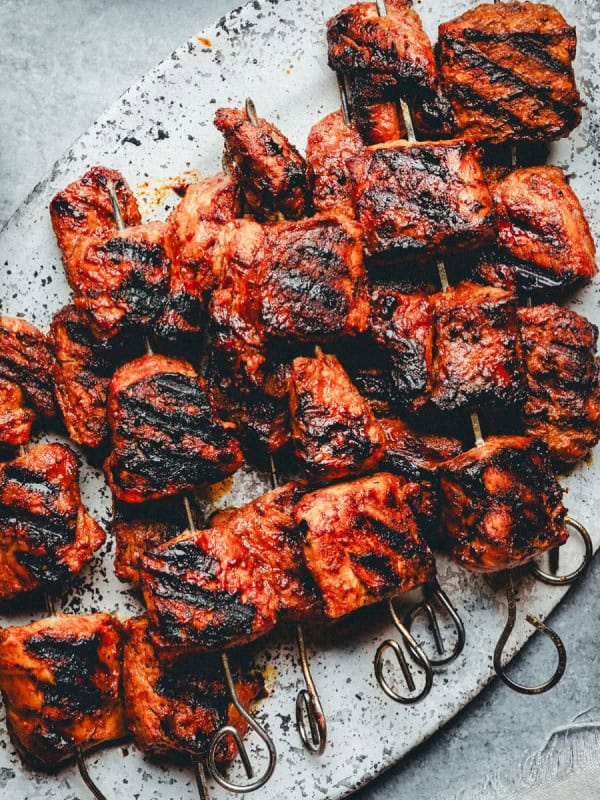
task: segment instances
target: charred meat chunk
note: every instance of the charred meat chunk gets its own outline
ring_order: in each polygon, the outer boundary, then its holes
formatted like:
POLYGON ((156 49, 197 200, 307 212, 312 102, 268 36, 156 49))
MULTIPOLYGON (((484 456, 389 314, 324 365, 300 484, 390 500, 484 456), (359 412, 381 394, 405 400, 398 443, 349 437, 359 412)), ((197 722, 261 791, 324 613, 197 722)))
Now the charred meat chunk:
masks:
POLYGON ((438 55, 444 92, 452 104, 458 127, 465 136, 478 140, 486 139, 495 142, 524 139, 531 140, 557 139, 566 135, 581 122, 581 99, 576 87, 572 64, 576 50, 576 31, 554 7, 545 4, 530 2, 498 2, 479 5, 456 18, 439 26, 438 55))
POLYGON ((280 604, 277 590, 261 570, 254 555, 240 538, 227 526, 184 533, 149 552, 142 559, 141 584, 144 601, 153 627, 153 640, 161 649, 170 650, 185 646, 204 651, 218 650, 251 641, 267 633, 277 623, 280 604))
POLYGON ((310 184, 312 188, 312 201, 316 212, 327 212, 334 211, 354 217, 353 193, 353 177, 349 161, 360 153, 364 145, 358 130, 352 125, 346 125, 341 110, 327 115, 312 126, 309 134, 307 146, 307 166, 310 184))
POLYGON ((438 467, 444 462, 460 454, 464 449, 463 442, 459 438, 432 434, 425 434, 415 431, 405 422, 396 418, 381 418, 379 422, 385 434, 386 446, 385 456, 381 464, 382 468, 401 476, 410 481, 422 482, 434 480, 438 467))
POLYGON ((315 358, 299 357, 293 360, 289 387, 292 435, 296 455, 303 467, 309 475, 320 480, 331 480, 372 470, 376 467, 384 452, 384 435, 368 403, 360 394, 335 356, 324 354, 318 347, 315 358))
POLYGON ((66 446, 59 444, 40 444, 34 446, 23 455, 0 466, 0 595, 0 599, 10 599, 22 593, 56 586, 79 572, 105 540, 105 533, 81 504, 78 481, 79 465, 75 454, 66 446))
POLYGON ((498 262, 506 265, 517 287, 524 292, 564 290, 576 282, 589 280, 597 273, 594 242, 580 202, 566 181, 563 171, 559 167, 543 166, 515 170, 492 187, 498 230, 498 239, 490 255, 484 252, 479 263, 498 262))
MULTIPOLYGON (((186 753, 196 759, 206 759, 212 737, 225 724, 233 725, 243 737, 248 725, 231 703, 218 656, 197 653, 163 654, 155 648, 148 631, 148 620, 144 617, 135 617, 124 624, 123 671, 124 701, 128 726, 138 747, 143 751, 154 756, 166 756, 177 761, 184 759, 186 753)), ((247 709, 264 694, 264 682, 259 672, 243 673, 237 668, 235 674, 236 692, 247 709)), ((231 743, 216 752, 217 761, 228 761, 236 754, 231 743)))
POLYGON ((115 498, 113 502, 113 514, 111 530, 115 543, 115 573, 120 580, 129 581, 137 586, 140 581, 141 560, 145 552, 177 536, 186 529, 188 523, 184 505, 180 497, 168 497, 162 499, 133 504, 121 502, 115 498))
POLYGON ((505 290, 464 282, 436 296, 434 309, 435 327, 435 353, 433 365, 434 383, 431 399, 434 405, 445 412, 485 404, 494 406, 513 405, 521 401, 523 396, 523 370, 521 346, 517 322, 515 296, 505 290))
POLYGON ((446 544, 452 559, 470 570, 484 572, 501 571, 529 562, 545 551, 561 545, 568 538, 564 522, 566 510, 562 503, 562 490, 554 476, 546 448, 541 442, 527 436, 488 437, 484 443, 446 462, 438 470, 442 495, 442 516, 447 538, 446 544))
POLYGON ((598 328, 576 312, 553 304, 545 304, 535 307, 518 309, 518 316, 526 368, 526 396, 523 408, 522 419, 525 432, 544 441, 554 462, 559 465, 570 464, 582 459, 600 439, 600 409, 599 364, 596 352, 598 328))
POLYGON ((34 411, 27 407, 24 395, 20 387, 10 381, 0 378, 0 445, 7 446, 17 446, 24 445, 30 440, 32 426, 35 420, 34 411))
POLYGON ((91 169, 80 179, 70 184, 53 198, 50 204, 50 213, 52 224, 63 258, 67 273, 71 274, 72 262, 78 262, 80 246, 85 245, 90 238, 105 239, 117 232, 118 226, 107 187, 110 183, 115 191, 123 221, 127 227, 140 225, 141 219, 136 200, 122 175, 115 171, 97 165, 91 169))
POLYGON ((183 360, 148 354, 127 364, 116 372, 110 383, 108 398, 108 420, 112 441, 112 451, 105 464, 108 479, 116 498, 128 502, 141 502, 183 492, 205 482, 217 481, 235 472, 243 461, 238 442, 218 419, 207 394, 205 381, 198 376, 191 364, 183 360))
POLYGON ((42 417, 52 417, 56 412, 52 374, 54 358, 47 339, 39 329, 23 319, 3 316, 0 319, 0 380, 14 384, 21 389, 27 405, 42 417))
POLYGON ((369 325, 370 331, 377 345, 389 352, 395 399, 398 404, 412 411, 418 411, 427 401, 431 392, 433 376, 432 371, 434 336, 434 326, 433 311, 435 301, 433 297, 425 294, 405 294, 391 287, 379 286, 373 290, 369 325))
POLYGON ((224 224, 241 215, 241 209, 239 188, 235 177, 220 174, 189 185, 182 200, 170 215, 168 222, 174 253, 171 268, 171 286, 166 306, 158 323, 159 330, 163 335, 172 336, 178 333, 191 333, 200 331, 200 312, 206 308, 209 293, 219 283, 216 271, 217 253, 224 224))
POLYGON ((53 772, 65 762, 76 757, 78 746, 91 747, 123 738, 127 733, 120 695, 121 663, 121 625, 115 618, 107 614, 74 615, 66 614, 24 625, 0 629, 0 686, 7 711, 7 723, 12 740, 22 757, 35 768, 53 772))
POLYGON ((300 219, 304 214, 307 198, 307 181, 305 161, 297 150, 276 126, 262 118, 251 120, 243 109, 221 108, 215 114, 215 125, 225 139, 227 153, 233 163, 235 174, 241 188, 245 202, 251 212, 259 219, 271 219, 279 213, 289 219, 300 219))
POLYGON ((355 199, 357 218, 363 227, 366 254, 379 260, 386 258, 419 259, 477 248, 494 238, 495 232, 492 198, 484 178, 475 147, 466 141, 450 140, 442 142, 398 142, 366 148, 364 154, 353 161, 356 182, 355 199))
POLYGON ((321 489, 306 495, 296 507, 296 520, 304 535, 304 552, 307 564, 322 595, 327 617, 337 618, 362 606, 388 598, 433 580, 435 573, 433 556, 422 535, 410 503, 423 493, 421 487, 388 473, 379 474, 321 489))

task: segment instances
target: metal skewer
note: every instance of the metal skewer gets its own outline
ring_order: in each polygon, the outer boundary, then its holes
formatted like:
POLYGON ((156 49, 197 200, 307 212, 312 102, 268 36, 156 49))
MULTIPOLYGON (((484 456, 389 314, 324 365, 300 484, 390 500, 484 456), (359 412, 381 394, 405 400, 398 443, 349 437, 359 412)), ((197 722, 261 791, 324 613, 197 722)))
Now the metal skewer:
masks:
MULTIPOLYGON (((221 658, 227 685, 233 705, 246 722, 259 736, 267 746, 269 758, 266 770, 249 784, 238 784, 231 781, 222 773, 216 759, 217 747, 224 737, 232 736, 249 779, 255 777, 246 746, 236 728, 231 725, 225 725, 215 732, 210 744, 206 767, 215 781, 224 788, 236 793, 250 792, 262 787, 270 778, 276 765, 277 756, 274 743, 266 731, 244 708, 239 698, 232 675, 227 654, 223 651, 221 658)), ((205 771, 205 766, 201 760, 192 757, 192 764, 200 800, 209 800, 205 771)), ((116 224, 119 230, 123 230, 125 225, 114 185, 109 181, 106 187, 111 203, 116 224)), ((183 495, 183 503, 189 529, 192 534, 197 532, 189 496, 183 495)), ((153 351, 149 339, 145 336, 145 349, 147 355, 152 355, 153 351)))

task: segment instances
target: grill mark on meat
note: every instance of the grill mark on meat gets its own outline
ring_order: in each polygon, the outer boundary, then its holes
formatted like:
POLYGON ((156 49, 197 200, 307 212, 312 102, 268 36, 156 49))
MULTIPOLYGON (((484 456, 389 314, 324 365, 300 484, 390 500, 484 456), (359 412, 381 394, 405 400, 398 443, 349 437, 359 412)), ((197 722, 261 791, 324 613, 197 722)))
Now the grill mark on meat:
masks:
POLYGON ((508 42, 510 47, 517 49, 524 54, 533 58, 553 72, 569 76, 571 72, 571 67, 553 56, 544 46, 559 42, 565 31, 561 31, 557 34, 529 33, 506 32, 501 34, 497 33, 487 33, 480 29, 466 28, 461 32, 468 42, 486 44, 508 42))
POLYGON ((102 693, 92 682, 95 671, 102 668, 97 657, 100 639, 97 634, 92 637, 59 639, 53 636, 34 635, 29 638, 25 644, 25 649, 37 658, 47 662, 54 679, 53 683, 39 681, 38 685, 43 692, 46 704, 65 708, 73 712, 90 713, 100 709, 102 705, 102 693))

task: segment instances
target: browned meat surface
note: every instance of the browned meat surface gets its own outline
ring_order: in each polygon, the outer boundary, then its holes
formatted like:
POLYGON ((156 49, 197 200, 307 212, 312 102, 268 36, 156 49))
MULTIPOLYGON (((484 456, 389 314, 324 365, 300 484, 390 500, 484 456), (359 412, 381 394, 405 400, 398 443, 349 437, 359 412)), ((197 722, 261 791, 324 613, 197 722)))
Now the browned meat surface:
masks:
POLYGON ((566 510, 562 503, 562 489, 555 479, 545 445, 526 436, 488 437, 484 444, 467 451, 442 465, 438 470, 442 493, 442 519, 446 529, 447 545, 452 558, 467 569, 485 572, 505 570, 530 561, 545 551, 564 543, 567 537, 564 521, 566 510))
POLYGON ((327 115, 312 126, 308 138, 306 159, 310 185, 312 189, 312 200, 315 210, 319 212, 337 211, 354 218, 353 193, 353 177, 349 161, 362 151, 363 145, 360 134, 353 125, 347 126, 340 110, 327 115))
POLYGON ((335 356, 325 354, 317 347, 316 358, 298 357, 293 360, 289 389, 292 436, 296 455, 305 471, 311 476, 320 480, 332 480, 369 471, 376 467, 384 452, 384 435, 368 403, 360 394, 335 356))
POLYGON ((337 72, 358 75, 363 88, 353 90, 355 106, 402 97, 419 109, 420 117, 428 128, 447 133, 453 121, 450 105, 440 93, 436 62, 430 41, 423 29, 419 16, 405 0, 390 0, 386 3, 387 15, 380 18, 375 3, 355 3, 347 7, 327 22, 329 66, 337 72))
POLYGON ((260 117, 255 125, 249 118, 244 110, 229 108, 221 108, 215 114, 215 125, 225 138, 226 150, 232 161, 246 204, 252 213, 260 219, 270 219, 280 213, 286 218, 298 220, 305 212, 307 188, 306 165, 301 155, 276 126, 260 117))
POLYGON ((105 540, 105 533, 81 504, 79 489, 79 466, 76 456, 68 447, 58 444, 41 444, 33 447, 23 455, 0 466, 0 599, 10 599, 25 592, 52 587, 62 583, 81 570, 105 540))
POLYGON ((343 335, 350 336, 363 332, 367 327, 369 304, 366 273, 364 269, 359 225, 344 216, 331 214, 296 222, 285 222, 263 227, 250 220, 241 220, 231 224, 226 233, 222 255, 221 285, 212 295, 210 311, 213 328, 213 344, 232 373, 256 386, 264 386, 265 346, 269 337, 309 342, 327 341, 343 335))
POLYGON ((13 382, 0 378, 0 445, 7 446, 17 446, 26 444, 30 439, 32 426, 35 420, 35 414, 31 409, 27 408, 25 399, 22 390, 13 382))
POLYGON ((6 709, 8 729, 14 744, 24 759, 36 768, 53 772, 66 761, 75 758, 77 746, 89 747, 122 739, 127 733, 120 695, 121 661, 121 625, 115 618, 107 614, 61 615, 22 626, 7 627, 0 630, 0 685, 6 709))
POLYGON ((559 167, 543 166, 516 170, 493 186, 492 192, 496 208, 498 239, 493 249, 493 260, 506 264, 517 286, 524 291, 565 289, 577 281, 589 280, 597 273, 594 242, 580 202, 566 181, 563 171, 559 167))
POLYGON ((519 308, 518 315, 526 367, 527 392, 522 417, 525 432, 544 441, 553 460, 559 465, 573 463, 585 457, 600 439, 600 409, 599 364, 596 354, 598 328, 576 312, 553 304, 546 304, 530 308, 519 308))
POLYGON ((529 2, 500 2, 495 4, 482 4, 458 17, 439 26, 438 55, 444 91, 452 104, 458 126, 463 134, 476 140, 487 139, 497 143, 511 139, 556 139, 566 135, 580 123, 582 102, 576 87, 572 64, 576 49, 576 32, 556 9, 546 4, 529 2))
POLYGON ((369 325, 374 341, 390 354, 391 374, 394 384, 394 399, 400 405, 412 411, 418 411, 427 401, 431 392, 433 376, 432 369, 434 337, 433 310, 435 301, 432 296, 424 294, 405 294, 391 287, 380 286, 375 288, 372 294, 371 312, 369 325))
POLYGON ((69 283, 74 293, 74 302, 77 307, 90 315, 95 336, 104 340, 122 332, 140 333, 152 328, 163 312, 170 291, 171 265, 173 258, 167 223, 157 221, 118 231, 107 238, 91 239, 79 249, 79 259, 72 258, 68 274, 69 283))
POLYGON ((177 536, 186 529, 188 523, 183 502, 180 497, 168 497, 163 499, 134 504, 121 502, 115 498, 113 502, 113 514, 111 530, 115 543, 115 573, 119 579, 130 582, 137 586, 140 580, 141 559, 145 552, 177 536))
POLYGON ((523 396, 523 371, 522 354, 516 314, 516 299, 511 293, 501 289, 464 282, 436 296, 434 309, 435 327, 434 385, 431 397, 435 406, 444 411, 481 405, 503 406, 518 403, 523 396))
MULTIPOLYGON (((128 726, 140 750, 155 756, 167 756, 180 761, 187 754, 197 759, 206 759, 212 735, 225 724, 233 724, 243 737, 248 725, 231 704, 218 656, 200 655, 196 653, 165 655, 155 648, 148 633, 148 620, 142 616, 125 622, 125 640, 123 652, 123 679, 125 708, 128 726)), ((243 673, 236 669, 235 677, 236 689, 243 705, 249 710, 252 703, 264 695, 264 682, 259 672, 243 673)), ((217 761, 228 761, 236 755, 230 739, 227 743, 217 755, 217 761)))
POLYGON ((140 224, 141 220, 136 200, 122 175, 113 170, 98 166, 91 169, 80 179, 70 184, 53 198, 50 205, 50 216, 58 244, 62 252, 66 270, 70 277, 73 262, 78 262, 80 246, 86 244, 90 238, 105 239, 117 232, 117 224, 107 186, 109 182, 114 187, 125 226, 135 226, 140 224))
POLYGON ((108 432, 106 417, 106 405, 108 385, 118 362, 124 360, 133 348, 131 344, 114 340, 100 341, 93 336, 88 316, 73 305, 67 305, 54 316, 48 337, 55 356, 52 373, 57 401, 70 438, 77 443, 91 447, 98 447, 104 440, 108 432))
POLYGON ((352 121, 366 145, 375 145, 406 138, 406 130, 396 102, 385 102, 365 104, 350 90, 349 105, 352 121))
POLYGON ((460 454, 464 448, 462 441, 458 438, 433 434, 421 434, 410 428, 408 424, 397 418, 381 418, 379 422, 385 434, 386 450, 381 466, 386 469, 411 481, 421 482, 433 480, 439 466, 444 462, 460 454))
POLYGON ((52 377, 54 359, 47 339, 39 329, 23 319, 3 316, 0 319, 0 380, 7 381, 19 387, 23 394, 27 405, 42 417, 52 417, 56 411, 52 377))
POLYGON ((215 515, 211 521, 211 526, 233 535, 247 546, 260 570, 273 587, 279 599, 280 614, 289 619, 304 619, 319 618, 322 613, 318 593, 304 562, 300 537, 295 520, 295 507, 306 490, 304 483, 289 482, 271 491, 240 508, 228 509, 215 515))
POLYGON ((450 140, 443 142, 398 142, 366 148, 365 153, 353 162, 356 182, 355 199, 357 217, 362 226, 365 239, 365 251, 368 256, 407 259, 424 258, 481 247, 495 235, 492 199, 479 162, 476 147, 464 141, 450 140))
POLYGON ((235 177, 219 174, 188 186, 184 197, 169 217, 168 223, 174 251, 169 298, 162 316, 158 324, 160 332, 169 336, 184 332, 197 332, 200 328, 200 313, 206 306, 209 293, 217 285, 219 276, 216 272, 217 253, 224 224, 239 216, 241 212, 239 188, 235 177))
POLYGON ((230 475, 238 469, 243 460, 239 445, 228 429, 218 419, 206 390, 206 383, 187 361, 156 355, 147 355, 126 364, 117 371, 110 382, 107 409, 113 450, 105 463, 105 470, 112 489, 118 499, 128 502, 141 502, 183 492, 205 482, 213 482, 230 475))
POLYGON ((362 606, 396 595, 432 580, 436 574, 433 556, 422 535, 410 503, 423 492, 421 487, 388 473, 380 474, 317 490, 305 496, 296 507, 296 520, 304 536, 304 551, 307 564, 322 595, 327 616, 337 618, 362 606))
POLYGON ((154 631, 156 644, 166 650, 188 645, 203 651, 220 650, 250 641, 267 633, 277 623, 280 606, 278 591, 262 571, 254 555, 240 538, 228 526, 184 533, 146 554, 142 560, 141 583, 144 600, 154 631))

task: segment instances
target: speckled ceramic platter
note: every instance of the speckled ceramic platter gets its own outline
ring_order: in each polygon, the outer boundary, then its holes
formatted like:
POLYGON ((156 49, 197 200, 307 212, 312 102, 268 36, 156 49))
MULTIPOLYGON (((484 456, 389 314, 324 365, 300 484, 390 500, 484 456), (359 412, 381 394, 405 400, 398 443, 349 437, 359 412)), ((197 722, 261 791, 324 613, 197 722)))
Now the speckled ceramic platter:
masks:
MULTIPOLYGON (((2 266, 2 313, 25 316, 46 330, 52 314, 67 301, 69 293, 46 209, 53 194, 97 162, 121 170, 145 202, 147 216, 161 216, 176 199, 166 187, 172 177, 192 170, 205 176, 219 169, 222 141, 212 124, 213 111, 220 105, 239 104, 251 94, 261 114, 276 121, 293 142, 303 148, 311 122, 339 105, 335 81, 326 64, 324 21, 342 5, 341 0, 254 0, 189 41, 133 87, 75 144, 31 195, 0 235, 0 262, 2 266)), ((504 623, 506 610, 503 591, 440 560, 440 580, 464 615, 468 641, 459 662, 438 675, 429 698, 415 707, 398 706, 381 693, 374 680, 372 662, 377 644, 392 632, 383 609, 372 610, 324 634, 309 635, 308 645, 314 674, 329 722, 329 747, 320 759, 303 752, 293 721, 295 695, 302 684, 295 651, 284 632, 258 650, 270 693, 258 714, 274 735, 279 761, 271 782, 257 794, 264 798, 341 798, 374 777, 440 728, 492 679, 491 653, 504 623)), ((599 67, 593 37, 600 23, 600 6, 578 0, 557 0, 557 6, 579 30, 579 49, 576 68, 586 107, 582 126, 570 138, 554 147, 549 160, 565 168, 584 206, 597 239, 600 229, 600 176, 596 166, 600 120, 597 97, 599 67)), ((109 799, 180 800, 197 797, 190 769, 147 761, 132 744, 114 747, 89 757, 89 767, 109 799)), ((3 720, 0 724, 0 796, 17 800, 84 798, 88 795, 74 767, 49 778, 24 770, 6 735, 3 720)), ((135 598, 113 576, 110 538, 103 552, 61 600, 64 612, 112 611, 124 617, 141 610, 135 598)), ((600 465, 582 465, 563 481, 569 491, 567 501, 571 514, 592 528, 596 548, 600 543, 600 527, 594 514, 600 495, 600 465)), ((521 602, 545 619, 565 592, 523 578, 517 586, 521 602)), ((109 496, 100 472, 86 465, 83 470, 84 501, 105 525, 109 518, 109 496)), ((242 503, 269 488, 262 477, 247 471, 237 476, 233 489, 220 503, 242 503)), ((424 1, 416 4, 433 39, 440 13, 446 19, 465 10, 469 3, 424 1)), ((578 310, 599 323, 598 284, 579 293, 572 301, 578 310)), ((506 652, 514 655, 533 631, 521 618, 506 652)), ((2 624, 28 622, 33 615, 4 616, 2 624)), ((211 793, 216 799, 226 794, 214 785, 211 793)), ((564 569, 578 555, 564 556, 564 569)))

